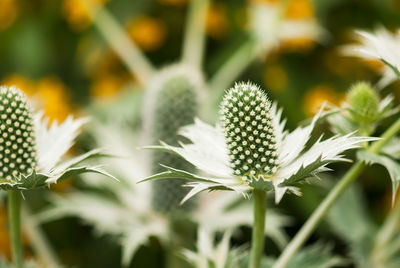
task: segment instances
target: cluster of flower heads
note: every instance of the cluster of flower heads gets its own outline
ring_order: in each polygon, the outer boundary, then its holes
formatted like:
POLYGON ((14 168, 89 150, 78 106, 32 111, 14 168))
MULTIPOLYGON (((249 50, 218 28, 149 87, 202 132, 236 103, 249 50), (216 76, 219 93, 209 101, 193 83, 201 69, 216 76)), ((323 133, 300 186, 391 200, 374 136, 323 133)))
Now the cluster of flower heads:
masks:
POLYGON ((321 112, 316 115, 310 124, 290 132, 284 130, 285 120, 281 120, 282 110, 277 108, 275 103, 271 104, 263 91, 257 86, 251 83, 238 83, 232 88, 228 90, 221 104, 221 125, 210 126, 197 119, 194 124, 185 127, 180 130, 180 135, 193 143, 181 144, 177 147, 163 143, 159 146, 148 147, 177 154, 204 172, 204 176, 193 173, 173 167, 164 166, 166 171, 150 176, 142 181, 158 179, 177 178, 182 178, 191 180, 188 184, 192 189, 183 200, 183 202, 200 192, 206 190, 232 190, 245 196, 255 189, 266 191, 274 190, 276 203, 280 201, 284 194, 288 191, 299 194, 298 186, 311 177, 316 177, 319 173, 327 170, 326 165, 333 162, 347 160, 342 156, 343 151, 358 147, 360 143, 373 140, 374 138, 357 137, 352 133, 341 136, 335 136, 325 140, 319 139, 312 145, 306 146, 316 123, 321 116, 321 112))
POLYGON ((10 180, 20 174, 24 174, 24 175, 32 173, 36 163, 36 143, 32 115, 26 99, 24 95, 19 90, 14 87, 10 88, 4 87, 0 87, 0 173, 0 178, 5 178, 6 180, 10 180))
POLYGON ((277 147, 274 127, 272 121, 272 116, 270 112, 271 104, 266 95, 256 86, 249 86, 248 84, 240 83, 226 94, 221 104, 220 119, 229 153, 231 167, 234 171, 234 175, 241 176, 245 180, 252 180, 246 176, 249 175, 252 177, 260 175, 272 176, 277 170, 279 162, 278 161, 277 147))

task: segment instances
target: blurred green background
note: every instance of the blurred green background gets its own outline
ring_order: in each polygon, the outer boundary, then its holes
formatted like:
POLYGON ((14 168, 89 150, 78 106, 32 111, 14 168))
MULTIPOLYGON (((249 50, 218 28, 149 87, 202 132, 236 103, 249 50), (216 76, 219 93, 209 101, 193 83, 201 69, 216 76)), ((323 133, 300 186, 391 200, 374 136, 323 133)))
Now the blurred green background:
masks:
MULTIPOLYGON (((0 0, 0 84, 16 85, 28 94, 41 96, 43 107, 53 120, 64 120, 68 114, 87 115, 87 108, 97 104, 113 105, 124 92, 143 90, 121 61, 94 27, 80 0, 0 0)), ((284 42, 265 57, 257 59, 237 80, 251 80, 260 84, 285 108, 285 114, 290 128, 307 117, 313 115, 324 100, 338 105, 343 99, 345 92, 354 81, 365 80, 375 83, 379 80, 382 66, 379 62, 340 56, 337 48, 352 41, 351 31, 356 28, 369 29, 382 25, 390 29, 400 28, 400 0, 290 0, 288 9, 284 16, 288 18, 313 18, 326 30, 326 37, 323 42, 318 43, 313 40, 299 39, 284 42)), ((125 29, 131 38, 157 67, 165 66, 180 57, 188 0, 92 0, 106 6, 125 29)), ((117 267, 120 262, 120 248, 108 237, 98 237, 91 228, 72 218, 44 225, 47 235, 65 264, 78 267, 117 267)), ((246 10, 250 0, 231 0, 227 1, 213 1, 207 13, 206 26, 207 40, 204 67, 206 77, 211 77, 246 37, 248 20, 246 10)), ((362 185, 368 196, 368 204, 378 223, 390 205, 390 181, 383 169, 377 168, 363 175, 362 185)), ((296 217, 295 225, 287 231, 292 234, 325 194, 311 186, 306 186, 302 199, 294 197, 285 198, 281 206, 296 217)), ((132 267, 161 267, 157 260, 162 254, 162 249, 155 238, 135 256, 132 267)), ((5 208, 0 205, 0 254, 10 258, 9 238, 7 234, 5 208)), ((28 200, 34 210, 44 206, 41 190, 30 194, 28 200)), ((79 188, 79 182, 69 180, 51 188, 61 194, 68 192, 74 182, 79 188)), ((384 90, 400 98, 400 84, 394 83, 384 90)), ((322 228, 313 239, 331 235, 322 228)), ((25 239, 27 255, 32 254, 29 250, 29 240, 25 239)), ((84 138, 75 149, 85 148, 84 138)), ((249 230, 244 230, 244 236, 250 236, 249 230)), ((338 241, 337 252, 342 250, 338 241)))

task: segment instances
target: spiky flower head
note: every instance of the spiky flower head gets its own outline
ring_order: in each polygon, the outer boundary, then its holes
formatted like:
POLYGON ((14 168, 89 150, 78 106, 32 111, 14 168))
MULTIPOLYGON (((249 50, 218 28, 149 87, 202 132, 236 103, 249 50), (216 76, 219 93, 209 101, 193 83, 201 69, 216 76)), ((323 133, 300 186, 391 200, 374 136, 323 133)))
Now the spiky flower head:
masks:
MULTIPOLYGON (((197 114, 199 94, 202 88, 202 79, 198 72, 189 66, 179 64, 166 67, 157 74, 148 89, 146 98, 147 104, 145 108, 146 117, 145 124, 148 124, 148 132, 153 144, 162 141, 170 144, 179 145, 178 130, 184 126, 192 123, 197 114)), ((184 211, 190 211, 194 206, 195 202, 189 202, 183 206, 179 206, 182 199, 190 189, 181 187, 184 181, 178 178, 171 178, 170 180, 153 182, 152 191, 152 203, 154 210, 167 214, 184 211)), ((177 167, 181 169, 194 171, 194 167, 178 156, 163 152, 155 152, 151 155, 152 169, 153 172, 160 172, 164 169, 160 164, 177 167)))
POLYGON ((243 181, 250 182, 261 175, 264 179, 270 177, 278 170, 278 164, 277 142, 274 127, 272 122, 271 103, 265 93, 256 85, 249 83, 238 83, 232 88, 225 95, 221 104, 220 115, 220 119, 229 153, 231 167, 235 176, 242 176, 243 181))
POLYGON ((350 106, 351 115, 353 120, 358 123, 366 123, 366 124, 374 122, 378 116, 379 110, 379 104, 380 100, 378 95, 369 83, 365 82, 358 82, 352 86, 347 94, 347 99, 350 106))
POLYGON ((36 148, 35 135, 32 117, 32 113, 29 107, 25 96, 21 91, 14 87, 0 87, 0 178, 8 180, 24 175, 32 173, 36 165, 36 148))

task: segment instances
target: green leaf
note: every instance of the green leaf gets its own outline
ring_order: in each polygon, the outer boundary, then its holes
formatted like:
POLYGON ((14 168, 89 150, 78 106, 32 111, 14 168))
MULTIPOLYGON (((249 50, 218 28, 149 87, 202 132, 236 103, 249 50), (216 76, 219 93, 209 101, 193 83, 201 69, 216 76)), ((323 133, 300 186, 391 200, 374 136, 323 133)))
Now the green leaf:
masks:
POLYGON ((357 154, 358 159, 364 161, 368 164, 379 164, 385 167, 389 173, 390 177, 392 181, 392 202, 394 201, 396 192, 398 188, 400 181, 400 164, 399 164, 392 159, 388 157, 383 155, 370 153, 365 151, 358 151, 357 154))
POLYGON ((346 263, 342 257, 336 256, 332 254, 332 247, 328 245, 324 245, 321 243, 316 243, 304 249, 295 255, 290 261, 287 267, 288 268, 310 267, 315 268, 326 268, 340 266, 346 263))
POLYGON ((193 181, 197 181, 215 183, 213 180, 193 174, 188 172, 163 165, 160 165, 167 169, 167 171, 156 174, 148 177, 138 182, 139 183, 152 180, 165 179, 175 178, 191 180, 193 181))
POLYGON ((376 227, 368 214, 365 201, 360 190, 354 186, 352 186, 344 192, 331 209, 328 215, 328 221, 335 233, 346 242, 349 244, 351 254, 358 267, 368 267, 370 257, 370 253, 373 246, 373 243, 376 232, 376 227))
POLYGON ((357 126, 343 115, 344 114, 337 113, 339 114, 334 114, 327 118, 327 120, 331 127, 333 133, 343 135, 345 135, 354 131, 357 129, 357 126))
POLYGON ((314 162, 311 164, 305 167, 300 168, 297 173, 294 174, 290 177, 278 185, 281 186, 297 186, 302 183, 306 182, 307 179, 313 177, 317 177, 313 173, 313 172, 329 163, 331 163, 335 161, 328 160, 322 161, 320 157, 319 159, 314 162))
POLYGON ((388 143, 382 148, 381 152, 385 154, 386 154, 392 158, 396 159, 400 159, 400 138, 398 137, 392 137, 394 138, 390 139, 388 143))

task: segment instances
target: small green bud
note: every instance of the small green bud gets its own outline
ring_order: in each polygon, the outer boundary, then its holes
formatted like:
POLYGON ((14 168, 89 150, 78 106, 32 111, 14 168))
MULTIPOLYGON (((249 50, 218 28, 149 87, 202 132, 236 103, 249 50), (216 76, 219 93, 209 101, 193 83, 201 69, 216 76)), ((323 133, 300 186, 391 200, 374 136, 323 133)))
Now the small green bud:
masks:
POLYGON ((0 89, 0 178, 10 180, 21 175, 26 175, 32 172, 36 165, 36 145, 32 115, 24 95, 21 91, 14 87, 6 87, 2 86, 0 89))
POLYGON ((368 124, 373 122, 377 119, 378 115, 378 109, 380 100, 378 95, 369 83, 365 82, 358 82, 351 87, 347 94, 347 100, 350 105, 350 111, 352 118, 352 120, 360 124, 368 124))
POLYGON ((277 171, 278 165, 278 158, 276 138, 274 127, 272 122, 273 118, 270 112, 271 104, 266 95, 259 87, 250 83, 239 83, 229 90, 222 100, 220 111, 220 121, 224 131, 225 139, 229 153, 231 166, 235 175, 242 176, 245 181, 251 181, 255 178, 260 175, 272 176, 277 171))

